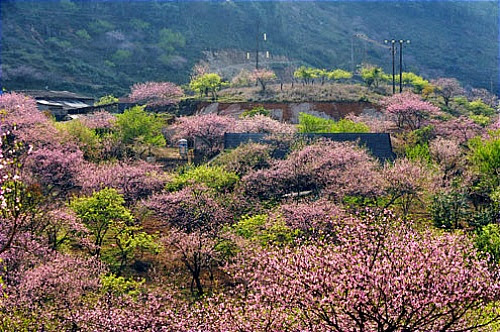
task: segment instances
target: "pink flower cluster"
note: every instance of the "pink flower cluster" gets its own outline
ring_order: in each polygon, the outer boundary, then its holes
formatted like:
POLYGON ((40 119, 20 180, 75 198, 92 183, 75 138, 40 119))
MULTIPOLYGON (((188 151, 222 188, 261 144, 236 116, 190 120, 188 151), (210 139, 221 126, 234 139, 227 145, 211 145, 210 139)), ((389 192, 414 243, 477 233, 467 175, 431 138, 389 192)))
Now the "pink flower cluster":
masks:
POLYGON ((63 192, 72 189, 76 183, 76 178, 78 171, 84 163, 83 154, 79 149, 59 149, 39 148, 32 152, 27 159, 26 166, 30 173, 32 180, 41 185, 49 191, 58 190, 63 192))
POLYGON ((5 93, 0 96, 0 129, 4 130, 11 129, 14 125, 19 129, 35 126, 36 124, 43 123, 48 121, 44 114, 37 109, 36 102, 35 100, 22 94, 14 93, 5 93))
POLYGON ((378 163, 363 150, 350 143, 341 143, 325 140, 305 147, 301 150, 297 150, 290 153, 286 160, 275 160, 270 168, 255 171, 242 178, 246 193, 252 196, 267 197, 277 197, 287 194, 306 192, 323 193, 329 196, 340 199, 346 195, 374 196, 380 192, 380 178, 377 171, 378 163))
POLYGON ((178 103, 183 94, 183 90, 179 87, 173 83, 169 82, 147 82, 145 83, 138 83, 133 85, 129 96, 132 101, 142 102, 146 102, 147 105, 154 106, 164 106, 178 103))
POLYGON ((292 134, 296 132, 295 126, 278 121, 271 118, 267 116, 259 114, 249 118, 244 118, 239 120, 234 124, 234 128, 232 128, 232 132, 239 133, 251 133, 288 134, 292 134))
POLYGON ((113 128, 116 118, 113 114, 105 111, 100 111, 95 113, 83 116, 80 118, 83 124, 87 127, 91 129, 109 129, 113 128))
POLYGON ((209 154, 220 151, 222 148, 224 133, 249 133, 290 134, 296 131, 293 125, 282 123, 263 115, 257 115, 253 117, 237 120, 232 117, 214 114, 206 114, 179 118, 177 122, 171 127, 175 133, 172 138, 175 141, 184 138, 192 142, 196 141, 196 147, 202 152, 209 154))
POLYGON ((187 139, 196 144, 198 149, 207 154, 212 154, 218 151, 222 148, 224 133, 231 132, 234 125, 235 120, 231 117, 214 114, 206 114, 179 118, 177 122, 171 128, 176 132, 172 138, 175 142, 181 139, 187 139))
POLYGON ((408 128, 412 130, 420 128, 424 120, 429 116, 439 114, 439 108, 428 102, 422 100, 419 95, 409 92, 404 92, 385 98, 382 102, 382 104, 388 114, 392 117, 398 128, 408 128))
POLYGON ((231 268, 236 279, 242 281, 241 296, 245 299, 245 307, 224 299, 217 307, 206 309, 217 316, 214 320, 220 329, 231 329, 249 324, 246 328, 253 330, 263 323, 268 323, 269 330, 344 331, 358 330, 375 331, 421 330, 434 331, 448 329, 459 330, 481 323, 485 313, 491 312, 494 320, 494 308, 488 308, 487 304, 500 296, 500 286, 497 276, 489 269, 486 261, 478 260, 476 251, 465 236, 451 234, 437 235, 429 231, 421 233, 415 230, 411 224, 405 224, 397 220, 388 212, 378 215, 368 214, 363 220, 355 219, 337 229, 336 244, 319 243, 293 248, 263 251, 253 257, 241 261, 231 268), (264 313, 273 312, 274 319, 264 313))
POLYGON ((482 133, 483 129, 477 124, 469 118, 465 116, 460 117, 446 121, 436 121, 436 120, 429 122, 434 128, 436 135, 440 136, 457 141, 457 143, 461 144, 465 144, 468 140, 482 133))
POLYGON ((162 193, 154 195, 143 203, 144 205, 153 211, 160 218, 171 225, 188 233, 201 230, 204 234, 216 234, 224 224, 227 224, 231 219, 229 213, 217 200, 210 191, 202 187, 187 187, 179 191, 170 193, 162 193))
POLYGON ((292 204, 284 204, 280 206, 278 216, 282 216, 285 221, 286 225, 293 229, 300 230, 303 236, 317 238, 327 235, 332 233, 336 225, 343 222, 347 215, 341 208, 326 200, 318 200, 320 201, 307 202, 292 204))
POLYGON ((158 191, 162 191, 167 179, 158 165, 154 165, 143 161, 137 161, 133 163, 129 162, 106 163, 98 165, 90 163, 81 164, 74 183, 81 188, 82 192, 89 195, 104 188, 113 188, 123 195, 127 202, 131 203, 137 200, 145 198, 158 191))

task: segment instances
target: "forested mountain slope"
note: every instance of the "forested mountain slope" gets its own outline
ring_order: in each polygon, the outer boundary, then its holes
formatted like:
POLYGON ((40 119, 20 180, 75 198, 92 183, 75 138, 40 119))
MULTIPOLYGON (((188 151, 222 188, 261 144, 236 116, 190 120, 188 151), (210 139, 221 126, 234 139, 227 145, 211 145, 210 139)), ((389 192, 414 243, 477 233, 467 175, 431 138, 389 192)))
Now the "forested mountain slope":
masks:
POLYGON ((328 68, 339 67, 351 70, 363 62, 381 65, 388 71, 391 67, 390 52, 383 42, 385 38, 400 38, 411 39, 411 43, 405 50, 405 68, 430 78, 441 76, 455 76, 466 85, 496 90, 498 85, 498 2, 492 2, 232 2, 93 1, 1 1, 2 34, 1 45, 2 83, 6 89, 42 88, 70 90, 98 96, 105 93, 124 94, 133 83, 151 80, 166 80, 185 84, 189 79, 189 73, 193 65, 210 54, 224 50, 241 51, 241 63, 252 63, 244 57, 245 52, 255 50, 257 28, 267 34, 267 41, 261 41, 261 49, 270 52, 272 58, 288 59, 288 65, 295 66, 302 64, 328 68))

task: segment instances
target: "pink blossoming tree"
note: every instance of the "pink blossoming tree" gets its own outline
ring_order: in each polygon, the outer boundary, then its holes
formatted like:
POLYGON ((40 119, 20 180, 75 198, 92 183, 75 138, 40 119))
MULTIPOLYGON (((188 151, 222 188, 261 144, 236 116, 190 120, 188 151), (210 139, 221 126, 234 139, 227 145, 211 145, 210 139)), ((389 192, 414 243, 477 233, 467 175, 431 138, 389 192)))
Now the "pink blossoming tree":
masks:
POLYGON ((268 82, 276 78, 276 74, 271 70, 267 69, 256 69, 249 75, 252 80, 257 82, 261 87, 263 92, 264 90, 265 92, 267 82, 268 82))
POLYGON ((230 117, 214 114, 208 114, 204 115, 200 115, 187 117, 181 117, 171 128, 176 132, 172 138, 175 142, 181 139, 188 139, 194 144, 196 140, 196 147, 204 154, 211 155, 217 152, 222 148, 224 133, 231 132, 236 120, 230 117))
POLYGON ((436 93, 443 97, 446 106, 448 106, 450 100, 454 97, 460 96, 465 94, 465 91, 458 80, 454 78, 439 78, 430 82, 437 87, 436 93))
POLYGON ((232 268, 235 277, 243 282, 242 296, 256 298, 255 305, 246 307, 245 311, 226 300, 213 315, 221 314, 215 320, 220 330, 253 322, 268 323, 268 330, 280 329, 288 324, 288 329, 314 331, 413 331, 420 330, 433 331, 477 329, 499 319, 498 309, 490 304, 498 298, 500 289, 495 273, 488 268, 487 261, 480 259, 472 244, 465 236, 452 234, 436 235, 429 231, 421 233, 413 229, 411 224, 403 224, 387 212, 379 216, 370 214, 362 220, 354 220, 337 229, 337 244, 306 245, 296 248, 262 251, 250 259, 246 258, 232 268), (271 311, 279 316, 283 314, 285 319, 272 319, 264 313, 271 311))
POLYGON ((370 197, 379 193, 378 185, 380 181, 377 169, 377 162, 364 150, 349 143, 339 143, 326 140, 307 146, 302 149, 291 152, 286 160, 275 160, 269 169, 264 169, 249 173, 242 180, 247 194, 264 198, 278 197, 294 193, 299 195, 303 192, 322 193, 339 200, 346 195, 370 197))
POLYGON ((420 128, 424 120, 428 117, 439 113, 439 108, 428 102, 424 101, 416 94, 409 92, 403 92, 405 93, 396 94, 386 98, 381 102, 386 111, 392 118, 396 125, 401 129, 407 128, 413 130, 420 128))
POLYGON ((123 196, 127 204, 131 204, 138 200, 145 198, 154 193, 162 190, 167 180, 167 178, 160 169, 159 165, 154 165, 140 160, 135 162, 126 162, 106 163, 98 165, 90 163, 81 164, 75 180, 77 186, 80 187, 83 193, 89 195, 96 191, 106 188, 114 188, 123 196))
POLYGON ((389 201, 386 205, 386 207, 396 204, 400 206, 403 216, 407 216, 411 208, 417 201, 421 201, 424 193, 432 189, 433 183, 433 174, 427 169, 425 165, 420 162, 406 159, 397 159, 392 165, 386 164, 383 169, 382 174, 385 184, 385 191, 389 198, 389 201))
POLYGON ((148 82, 144 83, 140 83, 134 84, 131 88, 131 92, 129 97, 132 101, 139 102, 143 102, 149 106, 153 106, 157 107, 170 105, 178 103, 180 99, 183 95, 183 90, 179 87, 173 83, 169 82, 148 82))

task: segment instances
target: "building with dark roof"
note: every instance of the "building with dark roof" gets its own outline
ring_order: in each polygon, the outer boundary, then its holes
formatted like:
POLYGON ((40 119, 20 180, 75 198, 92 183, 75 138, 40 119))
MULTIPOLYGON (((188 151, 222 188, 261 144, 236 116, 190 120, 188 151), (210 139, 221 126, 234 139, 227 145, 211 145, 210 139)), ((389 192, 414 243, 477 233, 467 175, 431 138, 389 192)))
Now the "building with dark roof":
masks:
POLYGON ((66 91, 34 90, 22 90, 17 92, 33 97, 36 101, 38 109, 42 111, 49 111, 58 120, 62 120, 66 118, 70 115, 79 114, 85 114, 94 112, 98 110, 106 110, 112 112, 117 110, 117 103, 106 105, 94 106, 95 101, 93 97, 89 97, 66 91))
MULTIPOLYGON (((371 154, 382 162, 394 160, 396 155, 393 153, 389 133, 331 133, 329 134, 296 134, 297 137, 318 138, 324 138, 340 142, 358 142, 359 145, 366 147, 371 154)), ((249 142, 266 143, 269 134, 261 133, 225 133, 224 138, 224 149, 232 149, 249 142)))

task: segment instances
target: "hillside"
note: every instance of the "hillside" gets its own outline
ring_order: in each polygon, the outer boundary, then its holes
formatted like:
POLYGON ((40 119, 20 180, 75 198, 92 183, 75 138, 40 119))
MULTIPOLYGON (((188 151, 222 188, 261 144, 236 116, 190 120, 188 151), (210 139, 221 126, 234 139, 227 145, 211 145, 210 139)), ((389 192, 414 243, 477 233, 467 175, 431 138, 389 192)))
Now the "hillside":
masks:
POLYGON ((245 58, 245 52, 255 50, 257 24, 261 33, 266 31, 268 39, 260 49, 270 51, 271 58, 266 65, 278 70, 303 64, 328 68, 339 67, 351 70, 363 62, 379 64, 389 71, 391 64, 389 51, 382 42, 386 38, 409 38, 412 42, 405 50, 405 68, 430 78, 441 76, 455 76, 466 85, 498 90, 498 4, 494 2, 290 2, 187 2, 121 1, 112 2, 63 0, 59 1, 1 1, 2 34, 1 49, 2 83, 6 89, 48 88, 53 90, 62 89, 98 96, 108 93, 119 95, 127 93, 130 84, 151 80, 166 80, 186 84, 192 66, 200 60, 208 60, 211 65, 222 72, 229 66, 238 69, 253 66, 253 61, 245 58), (217 61, 221 51, 232 53, 232 59, 225 61, 217 61))

